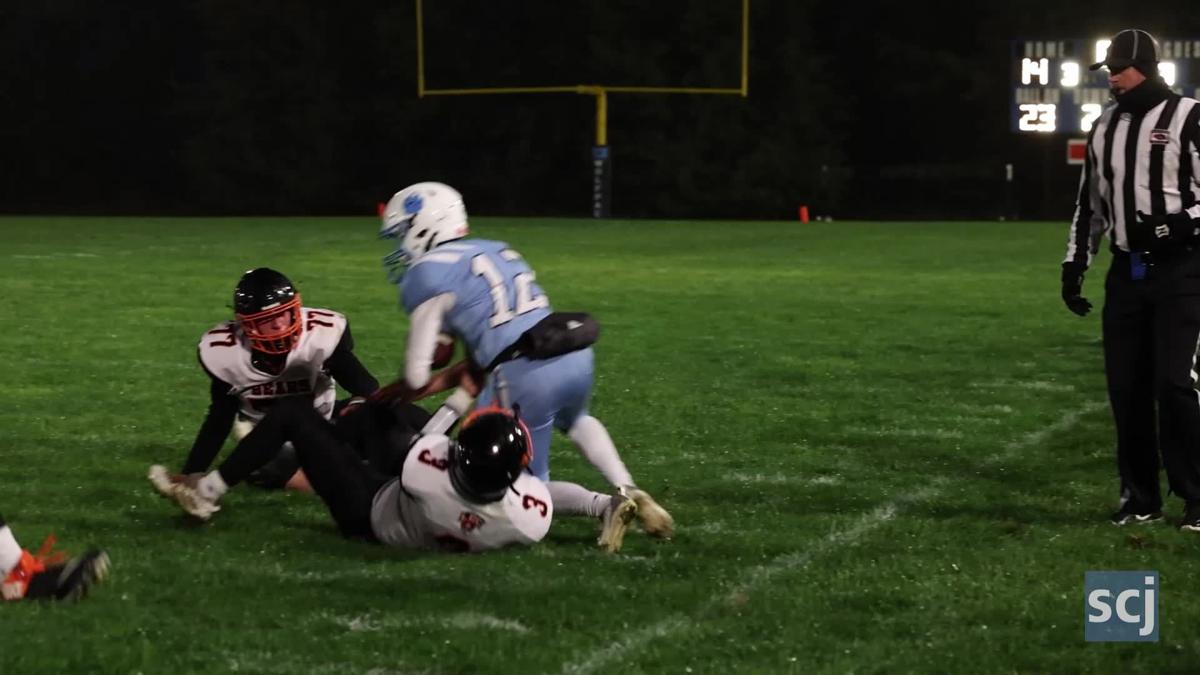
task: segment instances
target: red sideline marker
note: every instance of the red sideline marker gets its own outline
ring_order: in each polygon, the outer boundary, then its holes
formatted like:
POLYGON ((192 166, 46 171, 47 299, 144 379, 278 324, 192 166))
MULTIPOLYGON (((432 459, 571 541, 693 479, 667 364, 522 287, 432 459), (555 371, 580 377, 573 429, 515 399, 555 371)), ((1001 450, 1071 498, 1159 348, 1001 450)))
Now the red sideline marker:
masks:
POLYGON ((378 202, 377 205, 377 214, 380 218, 383 216, 386 209, 386 202, 378 202))
POLYGON ((809 211, 807 205, 800 205, 798 208, 798 218, 801 223, 809 223, 809 211))

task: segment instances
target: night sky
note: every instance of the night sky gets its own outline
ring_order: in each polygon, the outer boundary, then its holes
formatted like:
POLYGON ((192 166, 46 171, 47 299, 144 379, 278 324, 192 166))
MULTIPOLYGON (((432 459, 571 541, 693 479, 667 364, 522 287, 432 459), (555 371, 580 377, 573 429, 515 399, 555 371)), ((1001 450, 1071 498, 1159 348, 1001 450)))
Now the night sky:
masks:
MULTIPOLYGON (((494 215, 589 215, 596 102, 576 94, 417 98, 414 3, 410 2, 161 1, 100 3, 77 0, 42 0, 0 7, 0 128, 6 168, 0 181, 0 211, 11 213, 179 214, 366 214, 402 185, 431 178, 460 187, 474 213, 494 215)), ((613 156, 613 216, 791 218, 799 202, 844 218, 993 218, 1004 215, 1065 220, 1077 172, 1062 160, 1066 135, 1019 136, 1010 131, 1012 39, 1098 38, 1135 25, 1163 37, 1200 37, 1200 14, 1191 3, 958 3, 846 3, 752 0, 749 97, 611 94, 608 137, 613 156), (1015 166, 1015 184, 1005 193, 1004 164, 1015 166)), ((425 0, 427 87, 577 85, 738 87, 740 1, 533 0, 522 2, 425 0)))

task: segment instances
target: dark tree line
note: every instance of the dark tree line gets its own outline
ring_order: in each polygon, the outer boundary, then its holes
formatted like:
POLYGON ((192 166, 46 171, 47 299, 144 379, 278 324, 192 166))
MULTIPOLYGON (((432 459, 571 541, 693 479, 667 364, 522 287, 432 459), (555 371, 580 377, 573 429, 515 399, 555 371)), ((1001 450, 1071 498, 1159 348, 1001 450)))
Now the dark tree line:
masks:
MULTIPOLYGON (((0 211, 12 213, 311 214, 367 213, 400 186, 421 179, 441 179, 462 189, 474 213, 577 216, 588 213, 595 108, 592 97, 567 94, 417 98, 413 3, 353 0, 334 3, 279 0, 41 0, 0 5, 0 132, 5 168, 0 178, 0 211)), ((1178 35, 1200 35, 1200 15, 1184 2, 1137 6, 1114 2, 902 3, 833 3, 814 0, 753 0, 749 96, 611 95, 608 135, 614 154, 614 213, 619 216, 790 218, 799 202, 848 218, 994 217, 1003 212, 1003 164, 1017 164, 1016 205, 1024 216, 1067 217, 1074 172, 1061 165, 1061 138, 1016 138, 1008 131, 1009 39, 1091 36, 1134 25, 1178 35)), ((428 87, 606 84, 737 87, 740 0, 511 0, 426 0, 428 87)))

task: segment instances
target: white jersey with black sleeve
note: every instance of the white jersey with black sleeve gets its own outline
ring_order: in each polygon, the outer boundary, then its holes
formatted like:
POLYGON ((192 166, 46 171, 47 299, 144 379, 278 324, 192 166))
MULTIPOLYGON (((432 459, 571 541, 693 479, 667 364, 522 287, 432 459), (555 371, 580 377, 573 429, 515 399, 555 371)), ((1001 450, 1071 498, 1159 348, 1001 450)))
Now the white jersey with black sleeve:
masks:
POLYGON ((283 369, 277 374, 266 373, 252 366, 252 350, 235 321, 223 322, 204 334, 199 344, 199 358, 204 368, 214 377, 230 385, 230 393, 239 399, 239 414, 255 422, 262 418, 271 401, 278 398, 301 395, 313 397, 315 409, 327 418, 331 415, 336 397, 336 383, 324 369, 324 364, 335 351, 346 329, 347 321, 344 315, 328 309, 302 308, 303 329, 298 342, 288 354, 283 369))
POLYGON ((374 497, 370 523, 376 536, 384 544, 405 548, 474 552, 514 545, 528 545, 541 540, 547 532, 553 515, 551 498, 546 484, 527 472, 522 473, 502 499, 488 504, 478 504, 465 500, 453 489, 447 468, 450 439, 440 433, 421 437, 406 457, 401 476, 384 485, 374 497))

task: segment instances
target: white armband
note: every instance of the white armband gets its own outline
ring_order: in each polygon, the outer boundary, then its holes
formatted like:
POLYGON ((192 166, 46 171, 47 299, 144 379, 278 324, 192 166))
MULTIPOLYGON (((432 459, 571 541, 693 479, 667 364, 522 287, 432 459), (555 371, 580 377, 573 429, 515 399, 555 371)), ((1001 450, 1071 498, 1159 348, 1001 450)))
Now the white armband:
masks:
POLYGON ((422 435, 435 434, 445 434, 454 424, 472 405, 475 398, 459 387, 447 398, 422 429, 422 435))

